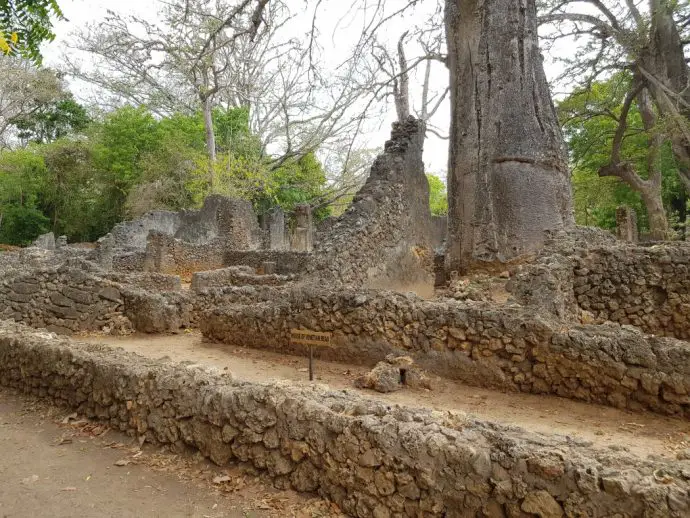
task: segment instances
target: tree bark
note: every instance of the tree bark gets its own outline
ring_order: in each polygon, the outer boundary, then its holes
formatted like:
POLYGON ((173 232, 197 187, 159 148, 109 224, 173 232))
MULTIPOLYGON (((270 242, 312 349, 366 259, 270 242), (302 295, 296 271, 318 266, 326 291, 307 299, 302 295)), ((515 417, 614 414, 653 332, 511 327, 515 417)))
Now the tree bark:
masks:
POLYGON ((216 148, 215 135, 213 126, 212 109, 212 101, 210 95, 202 99, 203 105, 203 114, 205 130, 207 152, 209 163, 209 186, 211 193, 214 188, 214 182, 216 155, 216 148))
POLYGON ((544 242, 546 231, 556 231, 569 228, 574 224, 569 176, 564 144, 546 80, 538 44, 535 0, 446 0, 446 30, 449 58, 452 115, 450 136, 448 265, 451 270, 465 271, 477 262, 505 261, 538 250, 544 242))
POLYGON ((667 0, 649 0, 650 10, 652 14, 649 41, 646 47, 642 50, 639 63, 658 110, 678 127, 671 134, 673 151, 678 163, 680 176, 686 188, 690 190, 690 122, 690 72, 685 57, 684 48, 677 25, 673 18, 671 6, 667 0))

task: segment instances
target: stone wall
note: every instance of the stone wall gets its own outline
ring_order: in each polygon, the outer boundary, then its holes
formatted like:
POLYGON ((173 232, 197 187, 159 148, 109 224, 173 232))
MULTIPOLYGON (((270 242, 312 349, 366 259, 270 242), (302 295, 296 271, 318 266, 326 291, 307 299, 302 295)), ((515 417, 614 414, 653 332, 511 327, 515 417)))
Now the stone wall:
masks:
POLYGON ((0 323, 0 384, 52 400, 150 442, 193 447, 219 465, 242 461, 269 475, 277 487, 314 492, 337 503, 346 514, 362 518, 411 517, 528 517, 555 518, 563 516, 681 518, 690 512, 690 462, 641 459, 625 453, 596 449, 577 439, 532 434, 515 427, 505 427, 455 414, 388 406, 343 392, 276 384, 257 384, 231 381, 230 376, 186 366, 162 363, 103 347, 82 345, 12 324, 0 323))
POLYGON ((394 123, 391 139, 386 143, 384 153, 377 157, 366 183, 354 198, 351 206, 331 227, 330 231, 317 243, 310 272, 313 282, 417 292, 425 296, 433 295, 433 253, 430 240, 431 217, 428 204, 429 191, 422 158, 424 134, 418 121, 410 119, 404 123, 394 123))
POLYGON ((599 323, 608 320, 625 324, 631 324, 649 333, 686 339, 690 338, 690 246, 684 243, 646 247, 624 246, 591 250, 585 255, 574 257, 574 292, 579 307, 591 313, 599 323))
POLYGON ((448 226, 448 220, 447 216, 432 216, 430 228, 431 230, 430 238, 431 244, 434 249, 440 249, 445 243, 447 238, 448 226))
POLYGON ((282 297, 277 294, 267 303, 236 304, 211 309, 199 323, 205 338, 226 344, 248 346, 306 355, 306 347, 290 344, 290 328, 302 328, 333 333, 334 348, 317 348, 316 355, 321 358, 372 365, 391 353, 412 356, 418 365, 436 374, 479 386, 535 393, 546 393, 634 410, 647 410, 690 417, 690 343, 645 335, 634 329, 615 325, 569 326, 535 315, 533 310, 516 306, 499 307, 486 303, 422 300, 416 296, 374 291, 289 291, 282 297))
POLYGON ((223 241, 217 239, 208 243, 197 244, 177 239, 170 235, 152 230, 148 235, 144 261, 144 270, 148 272, 158 272, 168 274, 182 274, 190 272, 212 270, 224 267, 224 255, 227 247, 223 241))
POLYGON ((600 323, 609 321, 636 326, 648 333, 685 339, 690 338, 690 243, 677 242, 648 246, 640 246, 623 243, 586 246, 577 243, 545 250, 538 260, 521 268, 508 286, 519 303, 547 311, 565 320, 577 320, 582 310, 587 311, 588 319, 600 323))
POLYGON ((234 266, 215 270, 195 273, 192 277, 191 284, 191 289, 195 291, 232 285, 238 286, 257 285, 263 285, 272 286, 283 285, 290 281, 294 280, 294 275, 262 274, 257 274, 254 268, 246 266, 234 266))
POLYGON ((43 327, 56 332, 69 334, 80 331, 99 331, 106 327, 125 324, 122 320, 122 312, 124 303, 119 284, 93 274, 88 263, 82 261, 78 264, 64 264, 60 266, 46 267, 6 277, 0 280, 0 318, 21 321, 34 327, 43 327))

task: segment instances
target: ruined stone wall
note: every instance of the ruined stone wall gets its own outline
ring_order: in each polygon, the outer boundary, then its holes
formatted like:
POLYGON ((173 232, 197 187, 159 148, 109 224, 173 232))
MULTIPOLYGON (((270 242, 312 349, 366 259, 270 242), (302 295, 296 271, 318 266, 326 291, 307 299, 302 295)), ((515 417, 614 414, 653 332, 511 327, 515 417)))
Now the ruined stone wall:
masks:
POLYGON ((44 327, 50 330, 65 334, 81 331, 98 331, 115 323, 120 324, 124 301, 120 289, 120 285, 89 272, 88 263, 77 265, 64 264, 59 266, 41 268, 3 278, 0 282, 0 318, 23 322, 34 327, 44 327))
POLYGON ((623 452, 598 450, 577 439, 535 434, 454 414, 387 406, 340 391, 293 387, 285 384, 258 384, 232 381, 230 376, 186 366, 166 364, 100 346, 89 346, 31 331, 14 324, 0 323, 0 383, 68 406, 83 415, 105 421, 115 428, 154 443, 192 446, 221 466, 233 462, 249 463, 272 478, 276 487, 314 492, 337 503, 347 515, 359 517, 498 517, 624 516, 636 518, 683 518, 690 509, 690 463, 683 461, 642 460, 623 452))
POLYGON ((391 139, 386 144, 384 153, 376 159, 365 184, 355 197, 350 207, 332 226, 315 248, 315 260, 311 267, 311 276, 315 283, 325 282, 348 286, 391 289, 399 291, 412 291, 428 297, 433 293, 433 253, 430 240, 431 217, 428 204, 429 190, 422 159, 424 132, 420 130, 420 122, 411 119, 403 123, 394 123, 391 139))
POLYGON ((251 251, 227 250, 224 254, 223 258, 224 264, 228 266, 239 265, 244 265, 249 266, 257 270, 261 269, 266 262, 271 262, 275 263, 276 273, 282 275, 301 274, 307 271, 314 258, 313 254, 295 251, 283 251, 263 250, 251 251))
POLYGON ((448 229, 448 220, 447 216, 432 216, 431 218, 430 233, 431 231, 430 238, 431 244, 434 249, 437 249, 443 246, 447 239, 448 229))
POLYGON ((302 328, 333 333, 334 348, 318 348, 315 352, 320 358, 373 365, 391 353, 411 355, 421 367, 440 375, 479 386, 535 393, 546 393, 634 410, 647 410, 690 417, 690 343, 672 339, 646 336, 635 330, 616 326, 571 326, 565 329, 561 323, 543 318, 528 309, 517 306, 499 307, 490 304, 452 301, 425 301, 415 296, 373 291, 291 291, 287 297, 274 296, 268 303, 237 304, 213 309, 199 321, 205 338, 227 344, 271 349, 286 353, 306 354, 306 347, 290 344, 290 328, 302 328))
POLYGON ((191 289, 197 291, 209 288, 213 288, 233 285, 237 286, 258 285, 265 285, 272 286, 283 285, 295 279, 295 275, 264 274, 258 275, 254 268, 246 266, 233 266, 216 270, 200 272, 195 273, 192 277, 191 284, 191 289))
POLYGON ((661 244, 647 247, 621 243, 587 246, 581 243, 544 251, 537 261, 522 267, 508 286, 517 301, 524 305, 545 310, 565 320, 577 320, 582 309, 588 312, 592 321, 600 323, 609 321, 636 326, 648 333, 685 339, 690 338, 690 246, 685 242, 661 244))
POLYGON ((590 250, 586 255, 574 257, 574 293, 579 307, 590 312, 598 323, 608 320, 624 324, 631 324, 649 333, 686 339, 690 339, 690 246, 683 243, 652 246, 653 247, 623 246, 590 250))
POLYGON ((219 239, 208 243, 197 244, 177 239, 167 234, 151 231, 148 237, 144 260, 144 270, 150 272, 157 272, 169 274, 178 274, 199 271, 211 270, 223 267, 226 244, 219 239))

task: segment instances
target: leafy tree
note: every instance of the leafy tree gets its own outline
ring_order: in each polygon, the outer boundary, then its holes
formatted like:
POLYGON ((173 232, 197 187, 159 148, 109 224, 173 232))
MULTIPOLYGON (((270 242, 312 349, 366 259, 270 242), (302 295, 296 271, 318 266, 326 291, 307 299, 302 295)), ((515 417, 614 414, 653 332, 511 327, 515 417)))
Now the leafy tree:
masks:
POLYGON ((18 129, 18 137, 23 140, 38 143, 48 143, 70 134, 83 132, 89 124, 90 120, 85 108, 78 103, 70 95, 64 98, 37 105, 35 110, 28 113, 19 115, 12 119, 12 124, 18 129))
POLYGON ((45 170, 45 166, 41 157, 32 151, 28 150, 19 150, 15 151, 7 151, 0 153, 0 242, 17 245, 23 245, 28 244, 40 234, 46 231, 49 225, 49 220, 43 215, 38 207, 38 198, 42 187, 45 170))
POLYGON ((62 20, 62 13, 56 0, 0 0, 0 51, 6 54, 23 56, 36 64, 41 64, 40 44, 45 41, 52 41, 55 36, 52 30, 51 15, 62 20))
POLYGON ((660 140, 657 128, 645 125, 645 116, 635 103, 629 100, 630 78, 627 74, 617 74, 608 80, 593 83, 589 88, 576 91, 557 106, 570 151, 570 157, 573 168, 574 208, 577 223, 615 229, 615 213, 617 206, 624 204, 633 207, 637 212, 640 229, 650 231, 663 238, 667 232, 667 211, 680 209, 684 213, 684 195, 670 143, 660 140), (618 157, 612 165, 612 148, 620 148, 613 155, 618 157), (622 173, 608 174, 611 166, 622 173), (620 124, 624 116, 626 120, 625 127, 620 124))
POLYGON ((433 174, 426 174, 429 184, 429 188, 430 194, 429 198, 430 207, 432 215, 441 216, 447 215, 448 211, 448 205, 447 190, 446 186, 440 178, 433 174))

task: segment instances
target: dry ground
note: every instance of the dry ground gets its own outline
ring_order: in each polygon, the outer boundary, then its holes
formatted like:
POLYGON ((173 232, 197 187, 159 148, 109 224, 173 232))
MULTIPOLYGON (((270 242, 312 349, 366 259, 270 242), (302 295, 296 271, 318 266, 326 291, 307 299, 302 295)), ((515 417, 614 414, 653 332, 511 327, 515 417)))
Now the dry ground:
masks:
MULTIPOLYGON (((629 450, 639 456, 656 455, 668 458, 674 457, 678 450, 690 448, 690 425, 687 421, 651 414, 641 414, 623 411, 604 406, 581 403, 558 397, 508 393, 470 387, 435 377, 433 391, 405 389, 392 394, 382 394, 354 389, 353 379, 368 369, 364 367, 316 361, 315 372, 317 382, 339 389, 348 389, 369 397, 410 406, 457 410, 472 414, 479 418, 519 426, 532 431, 567 435, 590 441, 598 446, 629 450)), ((308 383, 306 358, 285 355, 247 348, 238 348, 203 342, 200 333, 193 332, 172 336, 135 335, 127 337, 85 336, 78 339, 95 343, 104 343, 152 358, 167 357, 174 361, 188 361, 229 370, 235 378, 251 381, 266 381, 272 379, 285 379, 300 383, 308 383)))
POLYGON ((175 454, 145 445, 142 451, 132 439, 96 423, 81 420, 75 415, 25 396, 0 389, 0 518, 108 518, 183 517, 206 518, 297 518, 338 516, 337 510, 325 502, 284 491, 276 491, 260 479, 238 468, 221 469, 188 454, 175 454))

